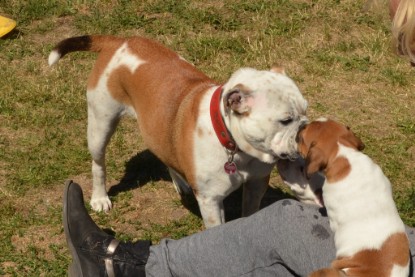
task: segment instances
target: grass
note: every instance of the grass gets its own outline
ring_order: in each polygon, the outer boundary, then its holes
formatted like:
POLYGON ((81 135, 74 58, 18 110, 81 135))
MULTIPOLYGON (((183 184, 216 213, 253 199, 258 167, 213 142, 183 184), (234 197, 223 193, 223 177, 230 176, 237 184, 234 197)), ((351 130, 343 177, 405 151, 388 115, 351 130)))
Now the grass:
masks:
MULTIPOLYGON (((405 60, 396 56, 390 46, 390 24, 385 1, 379 1, 380 5, 365 12, 365 1, 297 0, 270 0, 190 1, 164 0, 128 1, 0 0, 0 14, 9 16, 18 22, 16 31, 0 41, 0 172, 0 275, 13 276, 63 276, 70 261, 61 223, 61 198, 64 180, 70 178, 82 184, 86 197, 90 196, 90 159, 86 144, 86 107, 85 90, 88 73, 92 67, 95 55, 88 53, 74 53, 64 58, 57 67, 47 67, 47 56, 54 45, 66 37, 85 34, 114 34, 122 36, 141 35, 158 40, 174 50, 219 82, 224 82, 233 71, 245 65, 265 70, 274 64, 284 65, 288 73, 298 84, 309 102, 309 118, 329 116, 345 122, 362 138, 366 145, 365 151, 380 165, 393 184, 394 196, 401 216, 407 225, 415 226, 415 192, 413 183, 415 154, 415 120, 412 112, 415 102, 415 79, 413 70, 405 60)), ((203 229, 193 205, 184 207, 171 185, 165 168, 147 152, 138 132, 134 120, 127 119, 122 122, 108 149, 108 181, 115 208, 108 214, 92 214, 95 220, 122 240, 151 239, 156 243, 163 237, 179 238, 203 229)), ((281 185, 278 174, 274 171, 270 184, 285 193, 287 189, 281 185)))

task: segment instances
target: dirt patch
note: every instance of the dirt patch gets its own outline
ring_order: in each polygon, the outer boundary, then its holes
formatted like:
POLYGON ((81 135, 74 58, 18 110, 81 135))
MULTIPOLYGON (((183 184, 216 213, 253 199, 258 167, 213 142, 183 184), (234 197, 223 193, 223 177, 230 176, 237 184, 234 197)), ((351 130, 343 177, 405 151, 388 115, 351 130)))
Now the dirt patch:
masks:
POLYGON ((48 21, 33 21, 30 27, 35 29, 39 29, 46 28, 45 25, 49 24, 54 25, 53 32, 36 33, 36 32, 32 33, 28 33, 28 39, 37 45, 42 45, 52 43, 52 44, 57 42, 56 40, 59 35, 59 40, 67 37, 76 36, 76 28, 74 28, 74 18, 71 16, 65 16, 63 17, 54 18, 48 21), (63 33, 64 37, 60 37, 63 33))
MULTIPOLYGON (((63 192, 62 187, 56 186, 46 190, 36 190, 32 189, 28 191, 25 197, 17 197, 10 192, 10 195, 6 195, 6 199, 3 199, 3 203, 12 206, 16 215, 29 224, 23 228, 20 228, 18 232, 11 236, 10 240, 12 245, 17 252, 27 256, 27 251, 35 251, 37 256, 41 259, 50 260, 56 259, 54 251, 51 248, 53 245, 65 252, 66 246, 61 220, 61 210, 62 196, 63 192)), ((13 266, 13 262, 5 265, 5 267, 9 266, 13 266)))
MULTIPOLYGON (((175 190, 171 182, 167 181, 152 181, 136 187, 133 185, 120 185, 120 182, 113 179, 108 181, 107 189, 113 204, 113 208, 106 216, 111 219, 107 226, 100 226, 103 228, 110 228, 117 232, 133 234, 138 238, 143 234, 142 230, 148 228, 153 224, 165 225, 174 220, 179 220, 192 213, 181 204, 181 197, 175 190), (141 227, 137 231, 137 223, 141 227), (116 187, 124 186, 120 188, 116 187)), ((92 179, 85 174, 83 175, 75 176, 70 179, 82 186, 85 202, 88 203, 92 193, 92 179)), ((91 210, 91 216, 97 220, 100 216, 91 210)))

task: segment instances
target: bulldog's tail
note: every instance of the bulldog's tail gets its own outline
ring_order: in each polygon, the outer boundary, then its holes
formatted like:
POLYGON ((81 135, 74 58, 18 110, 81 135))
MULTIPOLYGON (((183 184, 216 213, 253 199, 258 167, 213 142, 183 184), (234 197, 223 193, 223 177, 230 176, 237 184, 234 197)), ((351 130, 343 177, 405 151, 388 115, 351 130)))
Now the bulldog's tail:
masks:
POLYGON ((56 45, 49 55, 48 62, 50 66, 58 62, 60 58, 61 58, 68 53, 78 51, 84 51, 99 52, 103 49, 104 45, 109 42, 119 40, 119 38, 108 36, 91 36, 87 35, 85 36, 73 37, 63 40, 56 45))

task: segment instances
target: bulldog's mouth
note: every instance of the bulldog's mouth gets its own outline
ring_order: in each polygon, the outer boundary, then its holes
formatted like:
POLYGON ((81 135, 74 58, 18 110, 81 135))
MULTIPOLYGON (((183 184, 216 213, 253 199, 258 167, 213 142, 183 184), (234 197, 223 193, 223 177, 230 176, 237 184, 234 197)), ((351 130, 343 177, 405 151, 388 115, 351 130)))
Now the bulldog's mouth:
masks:
POLYGON ((275 155, 280 159, 288 160, 293 161, 299 158, 300 157, 299 153, 287 154, 289 153, 282 153, 275 155))
POLYGON ((288 160, 292 161, 297 159, 300 157, 300 153, 298 151, 298 135, 300 131, 304 128, 308 121, 304 119, 290 125, 282 132, 276 135, 273 140, 271 148, 272 150, 272 155, 279 159, 288 160))

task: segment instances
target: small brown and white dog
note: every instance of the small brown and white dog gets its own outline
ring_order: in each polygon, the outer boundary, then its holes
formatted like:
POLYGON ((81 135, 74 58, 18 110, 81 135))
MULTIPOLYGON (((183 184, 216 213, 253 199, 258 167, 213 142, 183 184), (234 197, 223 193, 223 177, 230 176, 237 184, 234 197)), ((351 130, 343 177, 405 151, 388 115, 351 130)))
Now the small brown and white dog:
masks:
POLYGON ((142 37, 122 38, 110 36, 85 36, 65 39, 58 44, 49 55, 49 65, 53 64, 66 54, 75 51, 85 51, 100 52, 89 79, 87 91, 88 113, 88 145, 92 158, 93 189, 91 205, 95 211, 109 210, 112 205, 106 193, 105 149, 122 115, 129 114, 137 118, 142 137, 149 149, 168 167, 174 184, 180 188, 184 183, 192 189, 196 196, 206 228, 224 223, 223 199, 240 186, 244 185, 242 212, 244 216, 252 214, 259 209, 261 200, 267 188, 270 174, 278 158, 296 158, 298 154, 295 139, 299 126, 305 122, 307 103, 295 83, 279 68, 262 71, 250 68, 243 68, 235 72, 226 83, 220 86, 177 54, 154 41, 142 37))
POLYGON ((330 119, 321 119, 312 122, 300 130, 297 138, 299 145, 299 151, 306 161, 306 174, 310 175, 321 170, 327 178, 323 186, 323 197, 331 228, 333 230, 336 250, 336 258, 332 263, 330 268, 320 270, 313 273, 311 277, 326 276, 338 276, 375 277, 398 276, 407 277, 409 273, 409 242, 405 232, 405 227, 399 215, 392 196, 391 184, 378 165, 373 162, 369 157, 361 152, 364 146, 360 139, 347 127, 330 119))

